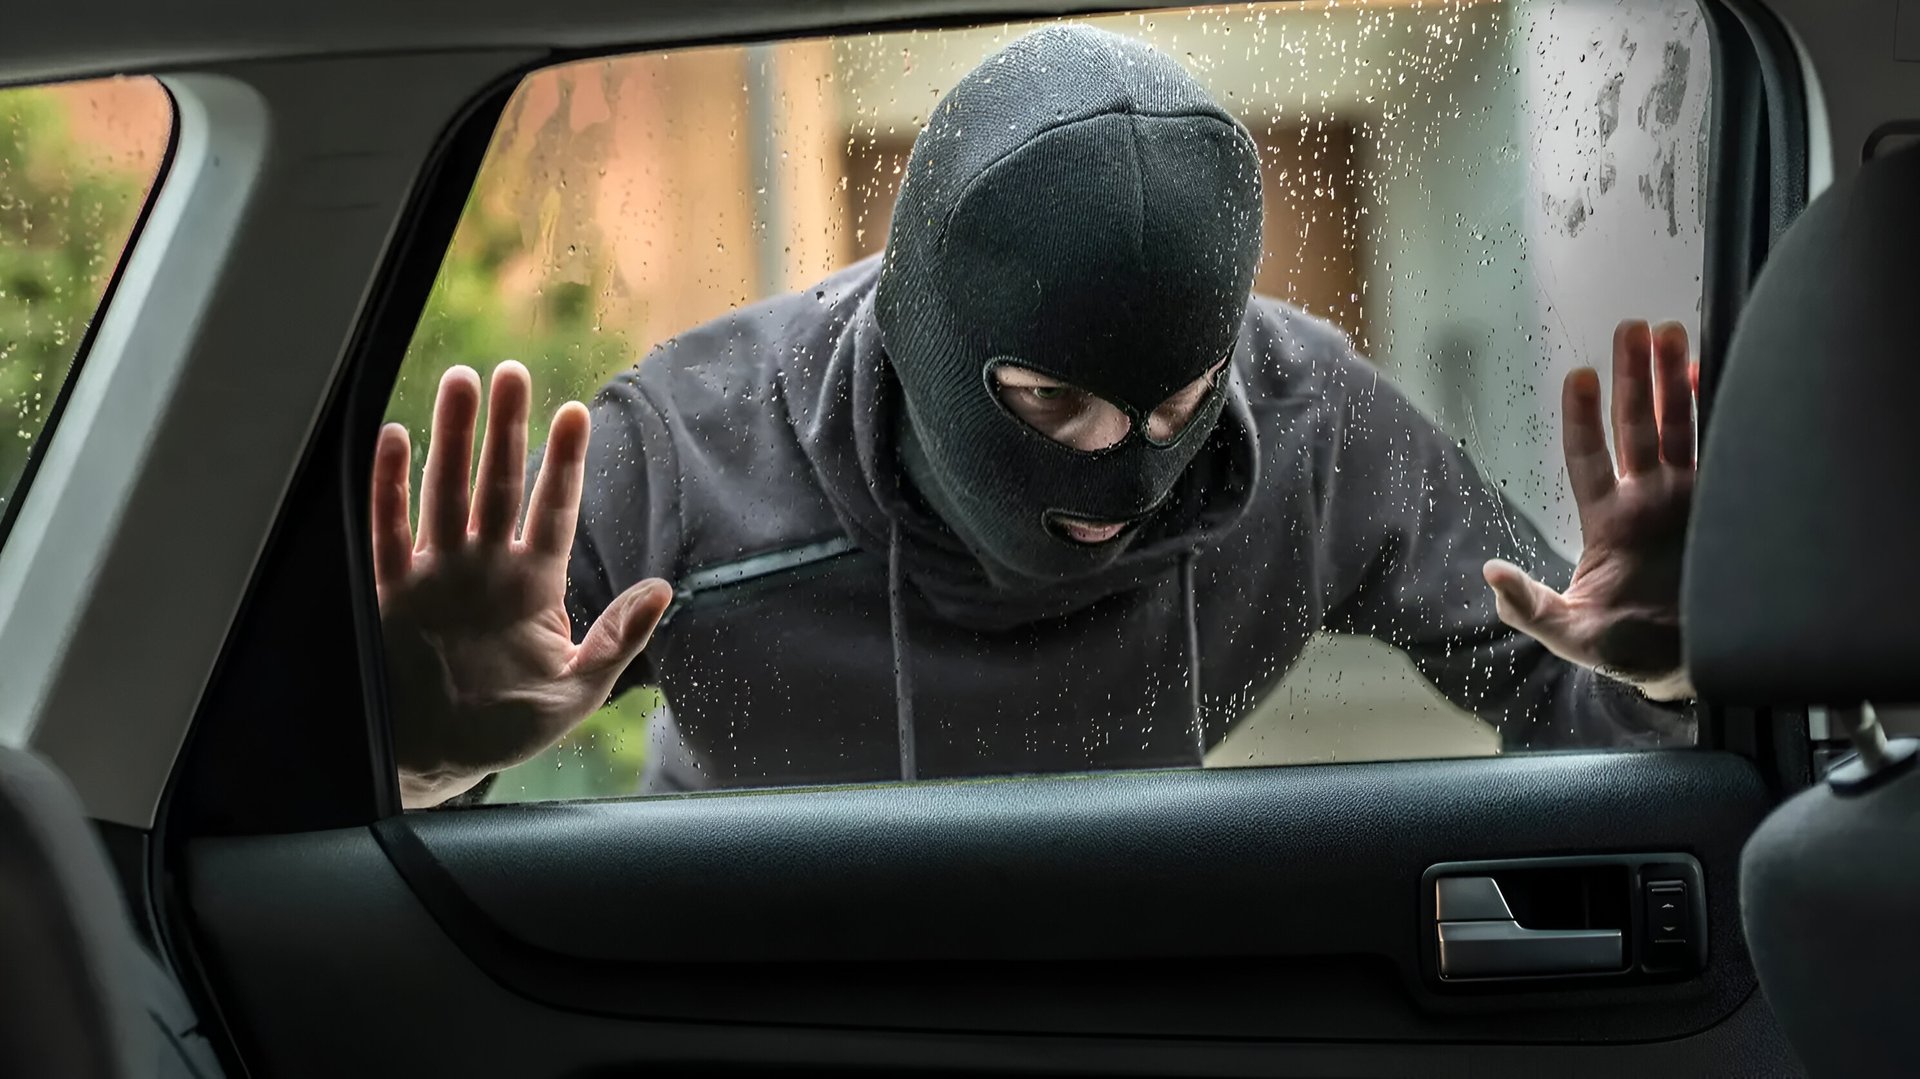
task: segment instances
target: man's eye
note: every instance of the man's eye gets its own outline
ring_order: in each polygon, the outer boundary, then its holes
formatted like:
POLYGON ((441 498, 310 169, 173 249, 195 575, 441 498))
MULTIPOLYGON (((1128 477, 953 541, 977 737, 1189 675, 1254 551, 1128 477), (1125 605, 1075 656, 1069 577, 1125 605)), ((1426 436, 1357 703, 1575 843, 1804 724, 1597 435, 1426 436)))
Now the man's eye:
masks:
POLYGON ((1034 386, 1026 389, 1035 399, 1045 402, 1054 402, 1062 399, 1068 394, 1068 388, 1063 386, 1034 386))

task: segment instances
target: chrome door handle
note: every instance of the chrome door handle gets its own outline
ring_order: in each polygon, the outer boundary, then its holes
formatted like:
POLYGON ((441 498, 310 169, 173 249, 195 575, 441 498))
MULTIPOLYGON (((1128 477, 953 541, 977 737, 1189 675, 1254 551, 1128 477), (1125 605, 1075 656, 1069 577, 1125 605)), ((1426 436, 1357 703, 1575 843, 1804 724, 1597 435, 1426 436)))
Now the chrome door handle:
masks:
POLYGON ((1437 924, 1440 974, 1444 977, 1520 976, 1601 972, 1621 969, 1624 964, 1624 937, 1618 929, 1528 929, 1511 920, 1441 922, 1437 924))
POLYGON ((1436 880, 1435 907, 1439 973, 1444 978, 1493 977, 1588 973, 1618 970, 1624 966, 1624 935, 1619 929, 1532 929, 1519 925, 1494 876, 1457 876, 1436 880))

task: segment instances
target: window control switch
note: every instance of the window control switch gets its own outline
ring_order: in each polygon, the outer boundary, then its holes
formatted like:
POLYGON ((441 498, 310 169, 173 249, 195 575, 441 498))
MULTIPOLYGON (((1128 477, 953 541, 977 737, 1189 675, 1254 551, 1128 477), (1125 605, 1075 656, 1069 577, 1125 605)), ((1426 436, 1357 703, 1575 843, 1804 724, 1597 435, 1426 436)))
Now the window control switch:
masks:
POLYGON ((1691 920, 1686 882, 1678 880, 1654 880, 1645 885, 1645 923, 1648 941, 1655 944, 1687 944, 1691 920))
POLYGON ((1642 968, 1650 972, 1690 971, 1698 968, 1700 941, 1694 940, 1698 925, 1692 903, 1697 902, 1688 881, 1673 879, 1647 880, 1643 887, 1644 945, 1642 951, 1642 968))

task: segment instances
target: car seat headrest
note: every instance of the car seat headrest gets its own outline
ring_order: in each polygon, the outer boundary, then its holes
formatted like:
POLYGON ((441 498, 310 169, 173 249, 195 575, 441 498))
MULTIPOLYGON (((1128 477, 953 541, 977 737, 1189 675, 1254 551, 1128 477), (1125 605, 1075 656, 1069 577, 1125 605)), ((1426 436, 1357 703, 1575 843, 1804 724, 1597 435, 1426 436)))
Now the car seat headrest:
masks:
POLYGON ((1920 324, 1920 146, 1872 162, 1816 199, 1786 233, 1759 276, 1731 341, 1704 445, 1685 567, 1683 612, 1689 672, 1702 694, 1732 704, 1912 703, 1920 700, 1920 543, 1920 324))

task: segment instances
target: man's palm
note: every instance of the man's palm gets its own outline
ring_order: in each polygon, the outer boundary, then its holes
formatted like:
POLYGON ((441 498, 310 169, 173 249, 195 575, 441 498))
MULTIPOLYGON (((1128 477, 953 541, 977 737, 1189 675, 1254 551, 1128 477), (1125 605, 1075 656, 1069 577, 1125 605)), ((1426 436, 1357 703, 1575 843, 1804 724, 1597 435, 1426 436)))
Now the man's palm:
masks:
POLYGON ((1681 556, 1695 473, 1694 397, 1686 331, 1673 322, 1651 330, 1644 321, 1626 321, 1617 326, 1613 346, 1613 414, 1615 453, 1609 454, 1602 416, 1599 377, 1590 367, 1569 373, 1563 391, 1563 427, 1566 461, 1585 545, 1566 592, 1556 592, 1504 560, 1489 561, 1483 570, 1503 622, 1534 637, 1560 657, 1636 685, 1654 699, 1679 699, 1693 695, 1681 662, 1678 610, 1681 556))
POLYGON ((410 529, 408 485, 410 446, 405 428, 390 424, 381 432, 374 459, 371 512, 374 566, 388 660, 395 747, 406 805, 430 805, 465 790, 489 773, 524 760, 550 745, 605 701, 620 673, 644 647, 672 595, 663 581, 644 580, 617 598, 576 646, 565 606, 567 565, 577 518, 590 424, 584 406, 569 402, 555 415, 543 464, 520 531, 531 382, 522 365, 507 362, 495 370, 477 478, 469 495, 473 427, 479 406, 478 376, 466 367, 451 368, 440 382, 423 480, 418 537, 410 529))

